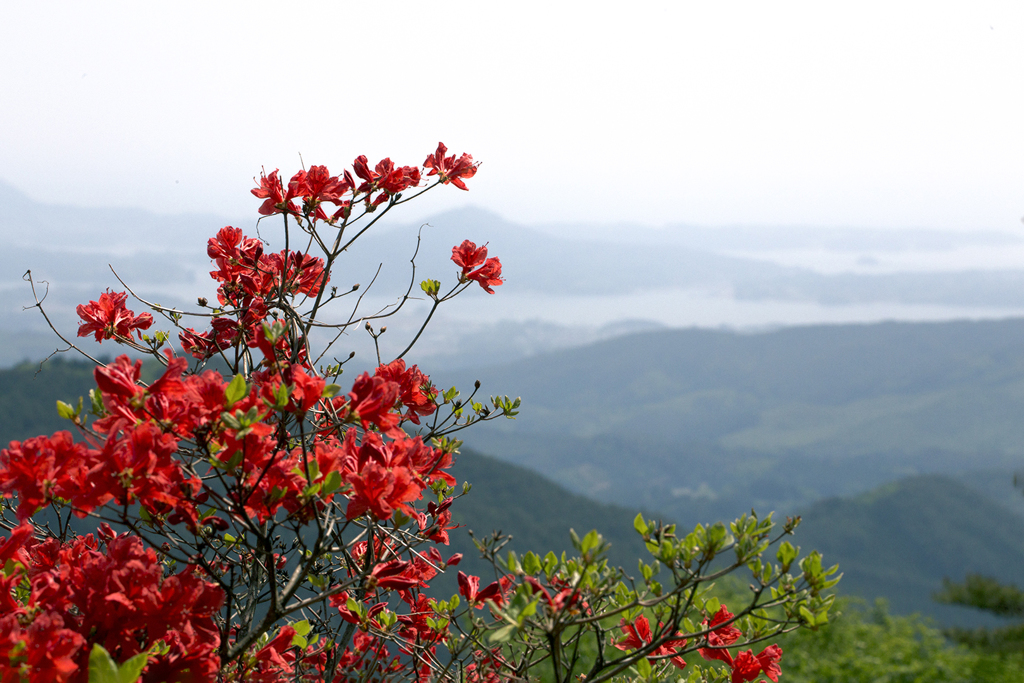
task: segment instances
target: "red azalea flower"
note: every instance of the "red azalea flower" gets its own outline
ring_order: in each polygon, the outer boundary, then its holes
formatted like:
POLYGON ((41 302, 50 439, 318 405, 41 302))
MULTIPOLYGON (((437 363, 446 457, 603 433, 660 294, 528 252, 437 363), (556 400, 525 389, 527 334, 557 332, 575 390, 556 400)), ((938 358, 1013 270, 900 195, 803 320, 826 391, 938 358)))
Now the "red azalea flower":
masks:
POLYGON ((735 616, 730 612, 724 604, 712 618, 710 622, 706 620, 702 623, 703 627, 712 629, 707 635, 708 648, 698 648, 699 654, 707 660, 719 660, 732 664, 732 657, 726 648, 740 638, 742 632, 731 623, 735 616))
POLYGON ((753 654, 751 649, 738 653, 734 661, 731 662, 732 668, 731 683, 747 683, 758 678, 762 671, 761 663, 753 654))
POLYGON ((351 520, 370 510, 378 519, 389 519, 396 508, 413 518, 417 513, 408 505, 419 498, 426 484, 414 469, 417 464, 410 459, 410 449, 401 447, 401 443, 386 444, 378 434, 372 432, 364 434, 362 444, 356 447, 355 430, 348 430, 343 448, 346 452, 343 470, 345 479, 351 486, 346 516, 351 520))
POLYGON ((367 193, 366 201, 370 203, 369 194, 379 189, 384 190, 385 194, 381 194, 372 201, 373 206, 381 204, 386 200, 388 195, 393 195, 401 192, 410 187, 418 186, 420 179, 420 173, 418 167, 396 167, 389 157, 379 162, 372 171, 369 169, 367 157, 361 154, 353 163, 353 167, 357 176, 364 181, 356 190, 357 194, 367 193))
MULTIPOLYGON (((620 627, 626 636, 613 644, 620 650, 642 649, 650 645, 653 641, 653 635, 650 629, 650 625, 645 615, 641 614, 632 625, 624 619, 620 620, 620 627)), ((651 652, 648 660, 654 663, 656 657, 672 655, 681 647, 686 644, 687 639, 670 639, 651 652)), ((686 663, 681 656, 675 655, 670 658, 671 663, 679 669, 685 668, 686 663)), ((659 629, 663 625, 659 624, 659 629)))
POLYGON ((414 587, 420 584, 420 579, 412 575, 413 563, 395 559, 375 566, 366 580, 366 589, 371 590, 378 588, 384 590, 393 589, 400 590, 414 587))
POLYGON ((451 259, 454 263, 462 268, 462 274, 465 275, 485 262, 487 257, 487 246, 483 245, 479 247, 473 242, 469 240, 465 241, 452 249, 452 255, 451 259))
POLYGON ((33 525, 28 521, 24 521, 11 531, 11 536, 6 539, 0 540, 0 567, 4 566, 9 558, 24 562, 23 558, 25 553, 24 548, 26 542, 33 537, 35 529, 33 525))
POLYGON ((337 400, 340 415, 345 421, 361 423, 365 430, 372 423, 383 433, 396 438, 405 435, 398 426, 400 416, 393 410, 402 390, 398 384, 376 376, 372 377, 367 373, 363 373, 354 382, 352 390, 347 397, 347 403, 337 400))
POLYGON ((48 438, 44 436, 35 437, 22 442, 12 441, 7 449, 0 450, 0 496, 9 498, 17 493, 18 501, 17 515, 20 520, 28 519, 40 508, 50 503, 54 497, 70 500, 79 498, 93 488, 92 482, 88 481, 88 471, 96 461, 96 452, 79 443, 75 443, 69 431, 61 431, 48 438))
POLYGON ((764 649, 756 658, 765 674, 771 681, 777 681, 781 674, 781 670, 778 663, 782 655, 782 648, 775 644, 764 649))
POLYGON ((460 593, 469 603, 478 609, 482 609, 486 601, 490 600, 500 607, 505 602, 505 595, 512 583, 512 577, 505 576, 483 588, 479 590, 479 576, 467 575, 460 571, 457 578, 460 593))
POLYGON ((504 281, 501 275, 501 265, 498 258, 489 258, 482 267, 466 275, 466 279, 476 281, 488 294, 494 294, 492 287, 501 285, 504 281))
MULTIPOLYGON (((430 522, 428 516, 421 513, 417 515, 417 521, 420 529, 420 533, 435 543, 449 545, 450 540, 448 531, 459 528, 463 525, 451 525, 452 513, 449 508, 455 498, 448 498, 439 505, 432 501, 428 502, 428 514, 434 518, 430 522)), ((455 554, 446 564, 456 564, 461 561, 461 554, 455 554)))
POLYGON ((257 211, 262 215, 272 215, 278 213, 287 213, 298 214, 298 209, 291 201, 299 195, 301 183, 290 182, 287 194, 278 175, 279 170, 275 169, 269 176, 262 174, 259 187, 251 189, 251 193, 258 198, 266 199, 257 211))
POLYGON ((437 149, 433 155, 428 156, 422 165, 429 170, 428 176, 439 175, 442 183, 446 184, 450 183, 463 190, 468 190, 462 179, 474 177, 480 164, 474 162, 472 156, 464 153, 456 160, 455 154, 449 157, 444 156, 447 151, 446 145, 439 142, 437 149))
POLYGON ((85 337, 94 334, 96 342, 116 337, 131 337, 133 331, 148 329, 153 323, 152 314, 146 313, 135 316, 133 311, 126 309, 125 304, 127 296, 126 292, 112 293, 108 290, 101 294, 98 301, 90 301, 88 305, 79 305, 76 310, 82 320, 78 332, 78 337, 85 337))
POLYGON ((10 663, 11 667, 4 666, 3 681, 21 680, 60 683, 81 679, 77 675, 82 652, 88 650, 86 639, 72 629, 64 628, 65 622, 59 615, 43 613, 36 616, 25 629, 17 623, 15 615, 10 615, 0 620, 0 631, 5 637, 0 643, 0 656, 5 664, 10 663))
POLYGON ((283 379, 291 388, 287 410, 300 415, 304 414, 315 406, 322 396, 326 383, 324 379, 310 376, 300 367, 290 366, 283 373, 283 379))
POLYGON ((504 281, 501 275, 501 264, 498 258, 487 258, 487 245, 478 247, 473 241, 465 240, 462 244, 452 249, 452 261, 463 269, 459 281, 476 281, 489 295, 494 293, 492 287, 501 285, 504 281))
POLYGON ((403 417, 410 420, 416 424, 420 424, 420 416, 425 416, 435 413, 437 405, 433 402, 438 392, 432 385, 428 376, 421 372, 416 364, 407 369, 404 360, 399 359, 388 364, 379 366, 374 375, 399 385, 401 389, 399 401, 407 409, 403 417))

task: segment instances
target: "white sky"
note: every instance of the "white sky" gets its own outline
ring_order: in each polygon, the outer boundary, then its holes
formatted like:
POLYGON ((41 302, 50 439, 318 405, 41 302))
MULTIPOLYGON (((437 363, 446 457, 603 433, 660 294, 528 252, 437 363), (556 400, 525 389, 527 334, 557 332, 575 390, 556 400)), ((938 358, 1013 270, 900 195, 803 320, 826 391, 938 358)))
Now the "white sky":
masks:
POLYGON ((161 211, 207 211, 236 216, 253 216, 259 201, 247 194, 261 166, 291 174, 303 160, 339 171, 358 154, 418 165, 441 139, 455 152, 469 151, 484 164, 467 195, 453 188, 403 214, 411 220, 442 207, 473 203, 520 222, 602 221, 899 226, 1016 230, 1024 208, 1024 2, 611 3, 607 2, 227 2, 93 2, 5 2, 0 81, 0 176, 34 197, 61 203, 144 206, 161 211))

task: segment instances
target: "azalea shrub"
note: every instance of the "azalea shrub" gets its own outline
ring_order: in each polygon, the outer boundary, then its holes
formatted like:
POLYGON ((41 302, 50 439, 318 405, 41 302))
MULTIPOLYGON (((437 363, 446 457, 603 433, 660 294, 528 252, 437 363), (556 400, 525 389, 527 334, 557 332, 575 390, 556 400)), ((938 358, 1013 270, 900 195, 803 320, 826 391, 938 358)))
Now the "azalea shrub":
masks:
POLYGON ((122 345, 132 352, 96 365, 91 395, 57 405, 74 429, 12 443, 0 452, 3 539, 0 543, 0 672, 6 681, 453 681, 669 679, 752 681, 779 678, 784 653, 771 639, 792 629, 826 624, 835 572, 787 541, 799 522, 747 515, 729 524, 700 525, 689 532, 639 515, 633 523, 650 553, 633 571, 609 566, 606 543, 596 531, 572 536, 575 555, 505 553, 500 534, 477 542, 496 572, 488 580, 457 571, 462 556, 445 551, 455 526, 451 512, 471 486, 450 474, 461 443, 454 435, 480 422, 517 416, 520 400, 438 388, 407 356, 439 305, 478 287, 490 295, 504 283, 501 261, 469 239, 452 247, 453 274, 411 283, 386 309, 363 314, 358 286, 340 291, 331 279, 359 238, 400 205, 444 184, 465 190, 479 167, 469 154, 449 155, 442 143, 420 166, 398 166, 387 158, 371 167, 364 155, 338 176, 319 165, 297 172, 285 183, 277 171, 262 175, 252 194, 262 201, 257 213, 281 226, 279 251, 238 227, 222 227, 206 244, 216 290, 189 311, 148 302, 125 291, 107 291, 79 307, 79 336, 122 345), (335 350, 346 334, 364 330, 377 342, 381 319, 408 312, 413 299, 426 301, 408 346, 393 358, 375 358, 375 369, 343 382, 343 366, 354 356, 335 350), (740 604, 722 605, 710 592, 716 579, 733 572, 745 572, 751 588, 740 604), (457 572, 457 594, 441 595, 434 579, 445 572, 457 572), (142 357, 160 370, 144 382, 142 357))

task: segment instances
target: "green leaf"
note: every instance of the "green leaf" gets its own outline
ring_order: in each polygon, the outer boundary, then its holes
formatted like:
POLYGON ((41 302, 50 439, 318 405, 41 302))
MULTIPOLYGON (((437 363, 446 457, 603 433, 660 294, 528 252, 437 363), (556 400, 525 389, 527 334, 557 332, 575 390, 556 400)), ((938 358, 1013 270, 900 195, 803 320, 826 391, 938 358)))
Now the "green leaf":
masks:
POLYGON ((788 571, 789 568, 798 555, 799 549, 794 547, 790 542, 785 541, 779 545, 776 556, 782 567, 782 571, 788 571))
POLYGON ((149 656, 149 652, 142 652, 130 658, 120 665, 118 676, 119 683, 136 683, 142 674, 142 672, 148 662, 149 656))
POLYGON ((637 671, 641 678, 646 679, 650 678, 652 671, 652 667, 649 661, 645 658, 638 661, 636 665, 637 671))
POLYGON ((342 481, 342 477, 340 471, 334 470, 327 474, 324 480, 322 490, 325 495, 329 495, 340 488, 342 481))
POLYGON ((513 572, 517 572, 521 570, 521 566, 518 560, 517 556, 515 552, 510 550, 508 554, 507 567, 508 571, 513 572))
POLYGON ((308 619, 290 624, 296 633, 293 637, 292 645, 304 648, 306 647, 307 643, 305 636, 307 636, 311 630, 311 625, 308 619))
POLYGON ((716 598, 713 597, 705 603, 705 609, 709 615, 713 615, 718 612, 721 606, 720 601, 716 598))
POLYGON ((228 408, 232 406, 248 394, 248 389, 247 384, 243 375, 239 374, 234 377, 225 391, 225 396, 228 408))
POLYGON ((243 426, 240 420, 234 416, 226 412, 223 412, 221 418, 222 420, 227 427, 233 430, 240 430, 243 426))
POLYGON ((59 400, 56 402, 58 415, 63 419, 74 420, 77 413, 71 405, 59 400))
POLYGON ((642 513, 638 513, 634 520, 633 525, 637 532, 645 536, 649 533, 649 528, 643 517, 642 513))
POLYGON ((102 399, 102 392, 98 389, 90 389, 89 394, 92 414, 96 416, 101 416, 105 414, 105 408, 102 399))
POLYGON ((539 557, 533 552, 527 552, 524 556, 522 562, 523 571, 528 574, 533 575, 538 573, 541 571, 542 567, 539 557))
POLYGON ((113 659, 107 650, 99 644, 95 644, 90 654, 89 661, 89 672, 88 679, 89 683, 136 683, 148 661, 149 653, 145 652, 140 653, 129 659, 119 666, 113 659))
POLYGON ((586 534, 581 543, 581 552, 585 554, 599 546, 601 542, 601 537, 596 530, 592 530, 586 534))
POLYGON ((98 644, 95 644, 90 654, 89 661, 89 683, 118 683, 118 675, 119 671, 116 662, 112 659, 107 650, 98 644))
POLYGON ((517 625, 509 624, 495 631, 489 635, 488 640, 493 643, 505 643, 512 639, 516 633, 518 629, 517 625))

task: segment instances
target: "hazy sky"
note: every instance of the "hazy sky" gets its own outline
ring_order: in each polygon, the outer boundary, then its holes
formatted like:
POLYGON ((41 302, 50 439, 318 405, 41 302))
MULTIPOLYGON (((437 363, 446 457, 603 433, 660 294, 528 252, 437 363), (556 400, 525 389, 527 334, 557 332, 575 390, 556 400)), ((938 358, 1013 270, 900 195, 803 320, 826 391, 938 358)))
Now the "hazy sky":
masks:
POLYGON ((600 221, 844 225, 1019 229, 1024 204, 1024 2, 683 3, 531 2, 101 2, 97 1, 4 4, 0 177, 34 197, 62 203, 145 206, 162 211, 196 210, 247 217, 259 203, 247 193, 261 166, 291 174, 303 160, 339 171, 358 154, 418 165, 441 139, 455 152, 468 151, 484 163, 468 194, 452 189, 404 214, 409 217, 470 202, 521 222, 600 221))

